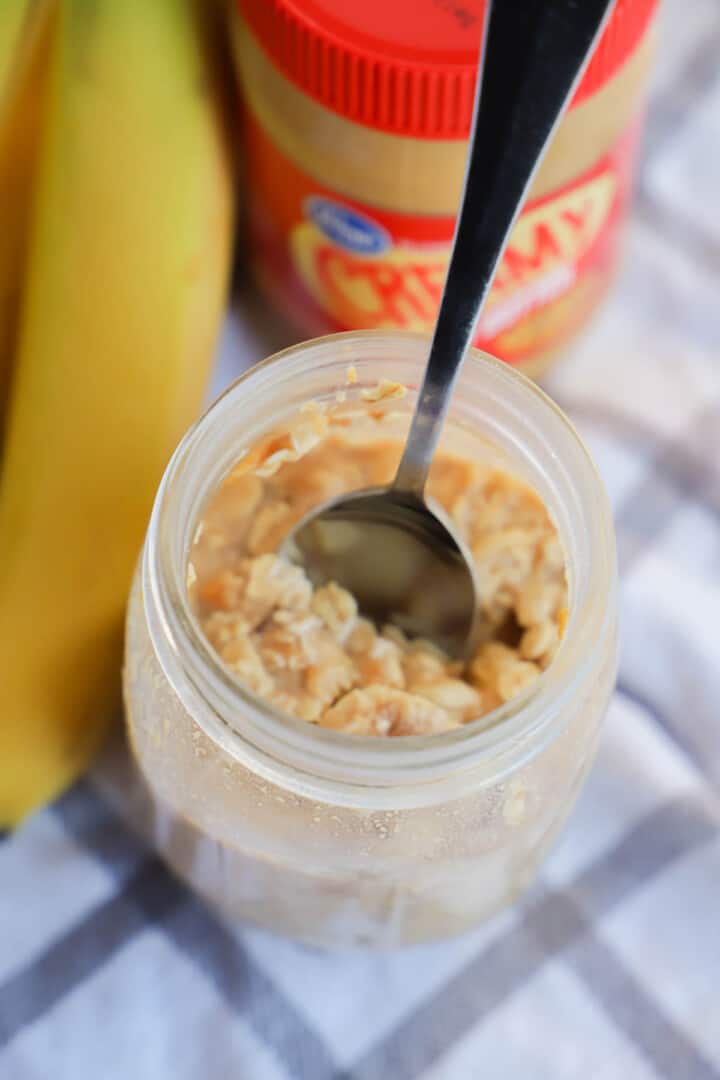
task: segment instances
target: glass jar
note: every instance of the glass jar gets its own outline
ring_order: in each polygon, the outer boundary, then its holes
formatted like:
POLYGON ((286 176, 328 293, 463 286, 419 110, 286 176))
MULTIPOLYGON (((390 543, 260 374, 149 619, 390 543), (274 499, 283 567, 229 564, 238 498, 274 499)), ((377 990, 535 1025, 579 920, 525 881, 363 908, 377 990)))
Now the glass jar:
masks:
MULTIPOLYGON (((429 331, 433 326, 446 270, 463 179, 485 0, 454 4, 425 0, 279 0, 235 0, 234 48, 245 104, 243 131, 250 252, 254 271, 267 298, 307 335, 345 329, 392 328, 429 331)), ((631 190, 648 73, 654 46, 653 23, 657 0, 618 0, 570 107, 560 123, 514 229, 483 312, 474 344, 537 375, 585 324, 607 292, 615 270, 631 190)))
POLYGON ((320 946, 395 945, 452 935, 488 917, 524 889, 570 810, 592 760, 616 670, 616 560, 611 515, 603 486, 585 447, 565 417, 541 391, 510 367, 476 352, 464 364, 443 437, 445 447, 471 458, 491 460, 534 485, 550 510, 566 552, 570 602, 566 635, 550 668, 521 695, 498 710, 493 727, 472 724, 443 734, 385 739, 329 731, 281 713, 242 687, 213 654, 187 604, 186 577, 189 550, 203 503, 248 445, 288 418, 309 398, 331 401, 353 364, 363 385, 388 377, 411 387, 401 404, 411 409, 427 353, 427 338, 415 334, 364 332, 330 336, 290 348, 241 377, 188 433, 169 465, 157 498, 128 612, 125 690, 130 743, 153 804, 153 834, 158 848, 175 870, 227 914, 320 946))

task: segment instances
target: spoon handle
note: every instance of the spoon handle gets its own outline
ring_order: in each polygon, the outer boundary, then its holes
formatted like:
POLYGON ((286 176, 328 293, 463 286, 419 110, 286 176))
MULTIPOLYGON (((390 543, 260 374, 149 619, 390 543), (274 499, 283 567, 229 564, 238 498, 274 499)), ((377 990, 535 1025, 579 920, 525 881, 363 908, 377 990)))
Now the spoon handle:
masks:
POLYGON ((464 186, 453 247, 429 357, 404 453, 392 487, 411 496, 421 496, 457 375, 476 329, 479 316, 511 229, 540 162, 558 122, 577 85, 596 42, 612 10, 614 0, 488 0, 480 54, 484 58, 478 77, 472 133, 469 145, 464 186))

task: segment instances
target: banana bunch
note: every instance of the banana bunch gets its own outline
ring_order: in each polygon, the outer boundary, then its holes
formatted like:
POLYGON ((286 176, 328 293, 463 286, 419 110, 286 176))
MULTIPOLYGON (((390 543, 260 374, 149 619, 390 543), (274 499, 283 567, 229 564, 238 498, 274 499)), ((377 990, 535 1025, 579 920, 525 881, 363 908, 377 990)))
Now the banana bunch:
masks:
POLYGON ((117 710, 124 605, 157 484, 173 447, 202 404, 224 306, 233 237, 233 171, 225 135, 216 67, 205 24, 211 5, 184 0, 0 0, 0 827, 13 825, 37 805, 55 795, 84 768, 117 710))

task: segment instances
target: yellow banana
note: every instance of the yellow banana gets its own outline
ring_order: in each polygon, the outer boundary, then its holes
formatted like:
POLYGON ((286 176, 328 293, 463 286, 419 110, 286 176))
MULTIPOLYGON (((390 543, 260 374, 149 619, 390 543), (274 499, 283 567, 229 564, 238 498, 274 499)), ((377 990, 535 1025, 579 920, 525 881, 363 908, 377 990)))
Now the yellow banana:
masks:
POLYGON ((33 0, 4 0, 0 5, 0 101, 4 93, 21 38, 21 31, 28 8, 32 5, 33 0))
POLYGON ((34 205, 28 264, 0 490, 0 825, 16 823, 34 806, 54 795, 83 768, 99 741, 117 702, 123 606, 156 486, 174 444, 201 405, 225 300, 232 236, 232 175, 212 78, 191 2, 180 0, 61 0, 55 34, 34 205))
POLYGON ((0 442, 10 376, 20 302, 38 135, 44 96, 51 33, 55 4, 54 0, 0 0, 0 385, 0 442))

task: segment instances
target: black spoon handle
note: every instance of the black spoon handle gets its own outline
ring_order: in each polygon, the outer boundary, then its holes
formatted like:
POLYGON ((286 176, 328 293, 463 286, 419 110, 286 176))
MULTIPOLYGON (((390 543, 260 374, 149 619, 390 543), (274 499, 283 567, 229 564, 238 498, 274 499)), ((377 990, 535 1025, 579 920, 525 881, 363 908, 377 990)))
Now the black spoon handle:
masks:
POLYGON ((480 313, 513 224, 560 117, 573 94, 612 9, 613 0, 488 0, 481 53, 484 60, 479 73, 464 187, 450 262, 426 370, 405 449, 393 487, 410 495, 421 496, 455 382, 467 350, 472 341, 480 313))

